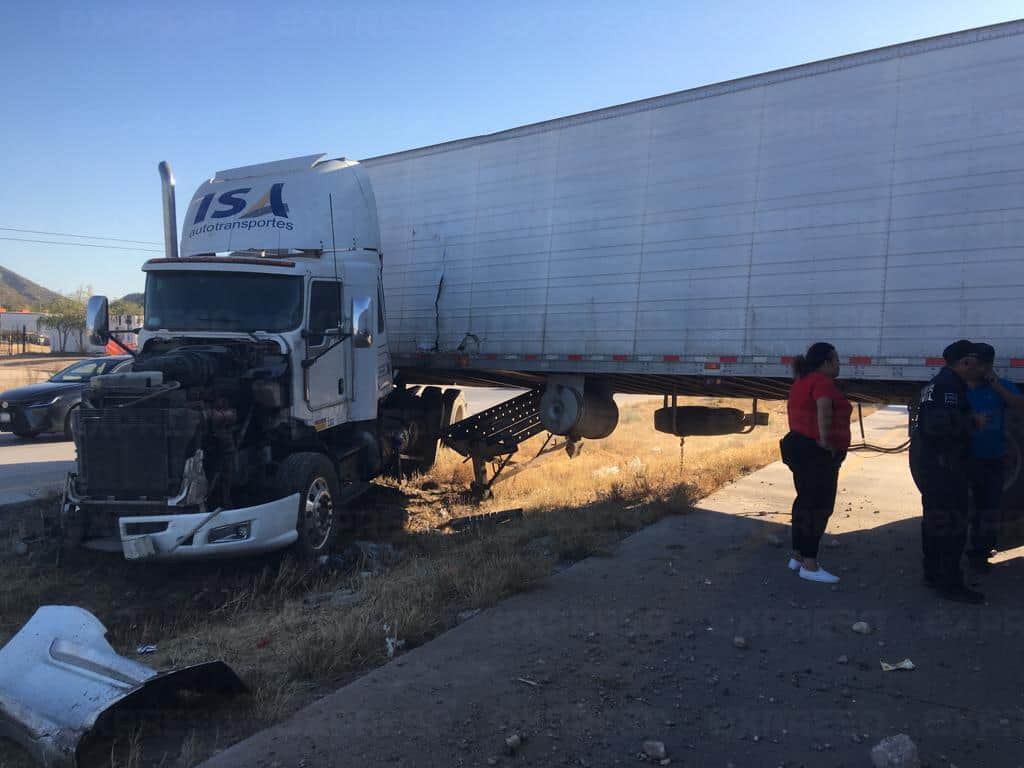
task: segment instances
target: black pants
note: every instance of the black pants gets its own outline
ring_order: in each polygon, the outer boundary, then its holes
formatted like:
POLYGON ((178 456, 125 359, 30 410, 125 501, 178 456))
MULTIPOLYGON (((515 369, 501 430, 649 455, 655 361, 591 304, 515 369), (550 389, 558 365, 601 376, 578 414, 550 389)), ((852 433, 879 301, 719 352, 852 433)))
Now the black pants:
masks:
POLYGON ((793 549, 804 557, 817 558, 819 545, 833 511, 837 490, 839 469, 846 453, 834 456, 811 439, 798 433, 790 432, 779 442, 783 461, 792 471, 797 495, 793 502, 791 528, 793 549))
POLYGON ((1000 506, 1003 489, 1004 473, 1004 462, 1002 458, 988 459, 972 458, 969 463, 969 480, 973 506, 969 521, 969 536, 970 544, 967 556, 972 559, 986 560, 997 543, 1000 523, 1000 506))
POLYGON ((963 584, 963 576, 960 564, 966 541, 969 503, 967 465, 966 456, 936 456, 917 449, 912 444, 911 457, 912 476, 922 496, 922 552, 925 578, 938 587, 955 587, 963 584))

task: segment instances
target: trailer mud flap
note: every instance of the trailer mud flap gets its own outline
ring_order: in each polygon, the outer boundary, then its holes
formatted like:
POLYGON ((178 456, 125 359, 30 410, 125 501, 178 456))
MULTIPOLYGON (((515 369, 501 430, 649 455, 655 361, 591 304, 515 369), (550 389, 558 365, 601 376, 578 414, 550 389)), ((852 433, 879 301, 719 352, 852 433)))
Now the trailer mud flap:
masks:
POLYGON ((163 673, 117 654, 105 640, 106 630, 102 623, 85 609, 69 606, 42 606, 12 639, 0 650, 0 734, 22 745, 42 765, 55 768, 75 768, 81 745, 102 715, 119 705, 129 706, 134 701, 157 707, 174 702, 180 692, 236 694, 247 690, 235 673, 222 661, 209 662, 163 673))

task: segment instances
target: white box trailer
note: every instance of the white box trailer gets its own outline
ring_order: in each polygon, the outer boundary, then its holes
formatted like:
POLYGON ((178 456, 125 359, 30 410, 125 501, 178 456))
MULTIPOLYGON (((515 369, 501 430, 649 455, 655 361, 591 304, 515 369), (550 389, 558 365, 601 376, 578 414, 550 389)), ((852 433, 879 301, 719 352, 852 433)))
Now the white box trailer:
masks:
MULTIPOLYGON (((419 379, 531 381, 531 374, 554 372, 609 375, 615 391, 660 392, 693 384, 693 377, 786 378, 791 357, 819 339, 836 344, 852 388, 883 397, 896 384, 925 381, 936 371, 944 345, 960 337, 990 341, 1011 378, 1024 379, 1024 84, 1024 22, 1017 21, 864 52, 491 134, 363 160, 375 192, 381 231, 390 343, 396 366, 419 379)), ((762 394, 782 391, 765 380, 762 394)))

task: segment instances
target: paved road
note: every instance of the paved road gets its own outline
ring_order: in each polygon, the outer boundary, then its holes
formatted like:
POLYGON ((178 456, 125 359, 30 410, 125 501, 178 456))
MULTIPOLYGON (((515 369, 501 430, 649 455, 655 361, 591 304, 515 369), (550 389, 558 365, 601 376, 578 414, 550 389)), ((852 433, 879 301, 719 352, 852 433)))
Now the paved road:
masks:
MULTIPOLYGON (((918 504, 903 455, 853 454, 842 471, 840 498, 821 559, 844 579, 836 588, 802 581, 785 568, 792 481, 786 468, 776 463, 709 497, 691 514, 666 519, 623 541, 613 556, 582 561, 529 594, 514 597, 308 707, 291 719, 213 757, 205 768, 331 766, 635 765, 644 739, 664 741, 673 766, 855 766, 871 764, 868 750, 884 736, 907 732, 919 745, 924 765, 1013 766, 1024 764, 1019 609, 1024 566, 1020 551, 1005 553, 984 586, 990 605, 965 606, 940 602, 920 584, 918 504), (882 672, 880 662, 906 659, 917 665, 914 671, 882 672), (514 732, 524 741, 514 758, 504 755, 505 738, 514 732), (870 622, 870 635, 850 631, 857 620, 870 622), (736 636, 744 637, 747 648, 734 647, 736 636)), ((905 413, 886 409, 868 418, 869 440, 896 445, 905 433, 905 413)))
POLYGON ((0 506, 30 500, 48 492, 61 488, 65 476, 74 466, 75 450, 72 442, 56 437, 41 437, 30 440, 22 440, 8 433, 0 433, 0 506))

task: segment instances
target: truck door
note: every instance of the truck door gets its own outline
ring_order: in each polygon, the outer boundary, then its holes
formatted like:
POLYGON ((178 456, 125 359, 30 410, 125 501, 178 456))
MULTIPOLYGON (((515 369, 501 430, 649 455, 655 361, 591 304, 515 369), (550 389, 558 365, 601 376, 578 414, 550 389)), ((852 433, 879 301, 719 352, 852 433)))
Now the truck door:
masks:
POLYGON ((347 357, 346 350, 347 344, 342 337, 342 284, 338 281, 324 279, 311 281, 309 291, 306 343, 306 360, 311 361, 306 368, 305 385, 306 400, 312 412, 340 404, 345 400, 347 383, 346 368, 347 357))

